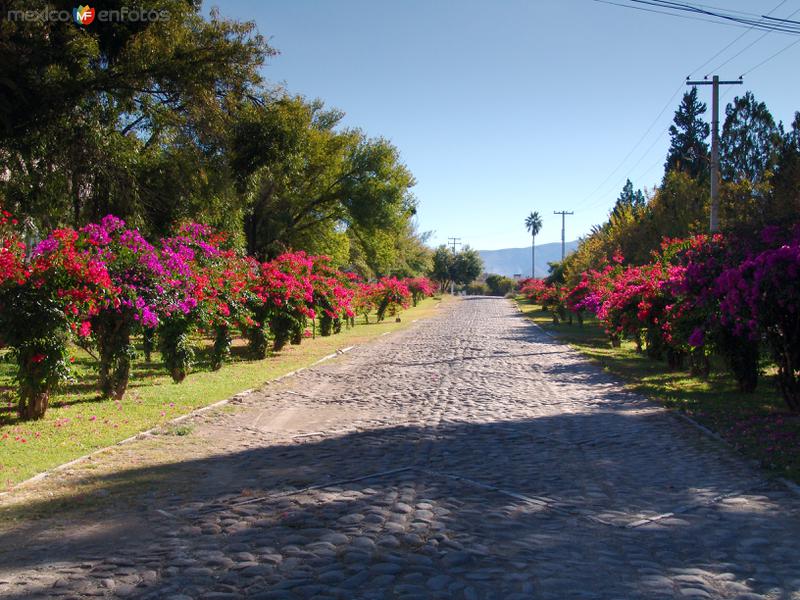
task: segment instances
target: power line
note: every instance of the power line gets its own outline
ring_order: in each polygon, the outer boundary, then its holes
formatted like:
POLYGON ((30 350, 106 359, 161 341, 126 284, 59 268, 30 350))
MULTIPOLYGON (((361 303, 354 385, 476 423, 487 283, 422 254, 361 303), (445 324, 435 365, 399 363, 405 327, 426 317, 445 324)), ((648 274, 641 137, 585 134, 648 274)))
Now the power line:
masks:
MULTIPOLYGON (((769 16, 769 12, 768 15, 764 15, 762 16, 766 19, 783 22, 800 25, 800 21, 791 20, 787 18, 778 18, 769 16)), ((792 16, 794 15, 789 15, 792 16)))
MULTIPOLYGON (((669 125, 656 137, 650 145, 640 156, 637 162, 633 166, 629 168, 628 173, 623 179, 618 181, 617 185, 612 189, 619 189, 624 182, 628 179, 631 178, 630 175, 636 168, 649 154, 652 149, 664 136, 669 130, 669 125)), ((585 207, 586 208, 594 208, 601 205, 606 201, 604 197, 595 202, 585 207)))
MULTIPOLYGON (((690 77, 695 73, 699 71, 705 67, 744 37, 754 30, 753 26, 748 28, 748 29, 740 34, 723 48, 699 66, 692 70, 689 75, 690 77)), ((770 15, 777 10, 787 2, 787 0, 782 0, 777 6, 770 11, 767 15, 770 15)), ((764 38, 770 32, 766 32, 755 41, 757 41, 764 38)), ((718 70, 720 66, 716 67, 710 71, 718 70)), ((791 17, 796 13, 792 13, 791 17)))
POLYGON ((628 4, 603 0, 594 0, 603 3, 676 17, 681 17, 720 24, 730 24, 767 31, 773 31, 800 36, 800 23, 786 19, 779 19, 757 14, 692 4, 687 2, 677 2, 665 0, 627 0, 628 4), (688 13, 693 16, 681 15, 681 13, 688 13))
POLYGON ((683 88, 683 83, 681 83, 661 110, 656 116, 643 134, 628 153, 617 166, 594 190, 578 202, 576 206, 579 206, 591 198, 605 185, 633 154, 652 130, 665 111, 669 108, 673 101, 683 88))
POLYGON ((800 43, 800 39, 799 39, 786 46, 751 68, 741 74, 741 78, 762 66, 787 50, 800 43))
MULTIPOLYGON (((773 33, 769 31, 767 31, 753 41, 738 52, 732 56, 722 63, 711 69, 711 72, 718 71, 723 67, 727 65, 742 54, 771 33, 773 33)), ((798 9, 789 16, 793 16, 799 12, 800 12, 800 9, 798 9)))
POLYGON ((742 28, 746 26, 730 23, 722 23, 709 19, 687 16, 664 11, 661 11, 614 2, 610 0, 594 0, 595 2, 625 8, 656 14, 660 14, 683 19, 703 22, 726 26, 740 28, 742 28))
POLYGON ((709 10, 701 5, 693 5, 687 2, 677 2, 666 0, 628 0, 631 2, 677 10, 709 16, 732 22, 750 25, 757 28, 796 34, 800 32, 794 25, 794 22, 786 21, 789 24, 785 26, 771 23, 772 19, 763 15, 759 15, 740 11, 716 12, 724 9, 721 9, 713 6, 714 10, 709 10), (747 15, 748 18, 744 18, 735 16, 736 13, 743 15, 747 15))

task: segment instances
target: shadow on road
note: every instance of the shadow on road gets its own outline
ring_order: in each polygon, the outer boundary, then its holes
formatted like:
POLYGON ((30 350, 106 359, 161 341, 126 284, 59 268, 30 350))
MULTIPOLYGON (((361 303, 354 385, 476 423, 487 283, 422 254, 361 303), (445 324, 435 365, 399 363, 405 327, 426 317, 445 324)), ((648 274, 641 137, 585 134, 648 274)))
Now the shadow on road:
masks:
MULTIPOLYGON (((655 577, 673 577, 700 569, 765 592, 774 582, 759 583, 760 573, 750 559, 755 552, 767 563, 798 562, 797 554, 785 555, 784 536, 800 537, 798 521, 778 512, 770 497, 783 492, 689 433, 678 431, 653 412, 638 414, 623 396, 598 412, 479 424, 448 423, 438 428, 397 427, 274 446, 154 468, 130 469, 102 479, 100 496, 127 499, 96 530, 66 531, 63 540, 37 548, 34 540, 25 541, 26 525, 0 536, 3 568, 28 569, 59 563, 100 560, 111 555, 128 557, 129 578, 145 569, 159 574, 135 592, 154 598, 172 593, 235 588, 251 594, 280 590, 303 598, 357 583, 360 572, 368 575, 359 588, 368 598, 402 584, 403 573, 423 573, 425 581, 440 571, 455 583, 462 580, 487 597, 505 597, 525 583, 539 591, 562 584, 630 597, 648 597, 640 587, 655 577), (254 555, 241 568, 241 552, 254 555), (601 563, 606 572, 598 581, 596 567, 601 563), (649 517, 657 520, 631 528, 633 524, 649 517), (392 578, 377 579, 379 570, 392 578)), ((20 508, 20 515, 49 505, 45 498, 20 508)), ((70 521, 69 499, 60 519, 70 521)), ((30 597, 31 590, 4 598, 30 597)), ((409 575, 412 588, 421 577, 409 575)))

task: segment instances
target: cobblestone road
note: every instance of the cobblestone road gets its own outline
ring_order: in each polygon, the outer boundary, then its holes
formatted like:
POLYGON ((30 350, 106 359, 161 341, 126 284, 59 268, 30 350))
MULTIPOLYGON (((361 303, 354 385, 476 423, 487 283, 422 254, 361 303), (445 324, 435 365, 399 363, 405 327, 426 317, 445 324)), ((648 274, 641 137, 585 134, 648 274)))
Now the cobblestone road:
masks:
POLYGON ((500 299, 467 299, 444 308, 437 317, 249 395, 235 414, 219 414, 205 428, 207 436, 234 427, 242 436, 241 446, 215 457, 186 463, 180 473, 190 474, 191 486, 180 492, 154 489, 145 508, 126 517, 101 538, 91 534, 38 547, 35 540, 2 559, 0 597, 19 598, 99 596, 172 599, 269 598, 659 599, 663 598, 800 599, 800 501, 781 485, 675 417, 623 389, 609 377, 523 320, 509 301, 500 299), (314 427, 285 427, 297 405, 313 410, 314 427))

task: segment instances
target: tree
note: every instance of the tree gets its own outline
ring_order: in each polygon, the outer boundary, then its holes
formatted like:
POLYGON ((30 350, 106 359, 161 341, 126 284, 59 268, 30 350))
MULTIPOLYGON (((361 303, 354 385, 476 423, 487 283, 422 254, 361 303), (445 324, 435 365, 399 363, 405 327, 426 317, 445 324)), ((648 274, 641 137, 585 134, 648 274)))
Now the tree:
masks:
MULTIPOLYGON (((261 84, 259 71, 266 57, 275 53, 255 30, 254 24, 221 19, 213 11, 207 20, 199 14, 200 3, 181 0, 143 0, 136 8, 170 12, 167 20, 96 21, 89 29, 56 20, 4 20, 0 53, 0 143, 0 172, 11 173, 0 190, 19 214, 30 217, 44 229, 69 224, 77 226, 114 211, 146 231, 167 227, 190 214, 212 221, 224 220, 238 211, 229 202, 225 148, 231 116, 243 104, 251 103, 254 89, 261 84)), ((11 2, 7 9, 33 9, 30 2, 11 2)), ((50 7, 43 2, 33 2, 41 8, 50 7)), ((113 1, 102 8, 115 9, 113 1)), ((59 2, 57 8, 72 8, 59 2)))
POLYGON ((497 296, 504 296, 513 290, 515 286, 515 281, 508 277, 497 274, 491 274, 486 277, 486 282, 490 295, 497 296))
POLYGON ((531 277, 535 277, 535 236, 541 231, 542 225, 542 220, 537 210, 526 216, 525 223, 527 230, 532 234, 532 245, 531 250, 532 254, 531 271, 531 277))
POLYGON ((476 279, 483 271, 484 265, 478 251, 473 249, 468 246, 464 246, 462 250, 455 255, 452 270, 452 280, 459 285, 467 285, 476 279))
POLYGON ((430 278, 437 282, 443 291, 452 281, 452 272, 455 256, 453 251, 445 245, 441 245, 433 252, 432 262, 432 266, 430 274, 430 278))
POLYGON ((449 284, 466 285, 475 280, 483 271, 483 262, 478 252, 466 245, 458 254, 444 245, 440 245, 434 252, 432 260, 433 265, 429 277, 440 284, 441 288, 446 288, 449 284))
POLYGON ((692 87, 690 91, 685 93, 682 101, 674 117, 674 123, 669 129, 671 142, 665 164, 665 175, 674 170, 678 170, 687 173, 693 178, 705 179, 709 172, 709 150, 708 145, 705 141, 711 131, 709 126, 701 117, 706 111, 706 105, 698 100, 697 87, 692 87))
POLYGON ((800 112, 796 112, 791 127, 784 137, 775 169, 775 175, 772 181, 772 189, 769 212, 769 224, 784 224, 794 222, 800 212, 800 112))
POLYGON ((745 178, 753 184, 761 182, 767 171, 774 170, 781 144, 782 132, 764 103, 757 101, 752 93, 748 91, 744 96, 735 98, 733 102, 726 107, 726 116, 720 139, 720 168, 723 179, 730 181, 740 181, 745 178))
POLYGON ((645 204, 645 199, 641 190, 634 191, 632 182, 628 178, 615 204, 612 214, 625 208, 632 208, 637 209, 643 207, 645 204))
POLYGON ((262 258, 274 257, 290 248, 303 248, 315 253, 330 253, 330 244, 344 252, 344 262, 354 251, 373 273, 387 273, 398 260, 394 239, 406 234, 406 225, 416 211, 416 202, 410 190, 416 182, 393 145, 381 138, 368 138, 359 130, 338 128, 344 113, 326 109, 320 101, 308 102, 301 97, 284 97, 247 116, 237 137, 236 152, 237 178, 246 188, 245 236, 249 253, 262 258), (314 246, 324 240, 326 245, 314 246))

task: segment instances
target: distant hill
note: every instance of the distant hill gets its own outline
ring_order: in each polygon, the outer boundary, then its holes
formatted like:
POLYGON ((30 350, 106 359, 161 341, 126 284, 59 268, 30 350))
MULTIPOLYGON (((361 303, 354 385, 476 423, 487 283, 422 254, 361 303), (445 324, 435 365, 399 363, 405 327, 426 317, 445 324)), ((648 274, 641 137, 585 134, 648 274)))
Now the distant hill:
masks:
MULTIPOLYGON (((484 262, 484 268, 487 273, 495 273, 511 277, 515 274, 520 274, 524 277, 530 277, 531 251, 529 247, 492 250, 480 250, 479 253, 484 262)), ((548 262, 560 261, 561 255, 561 242, 536 245, 535 257, 536 265, 536 276, 541 277, 546 276, 548 272, 548 262)), ((565 246, 567 254, 577 248, 578 240, 566 242, 565 246)))

